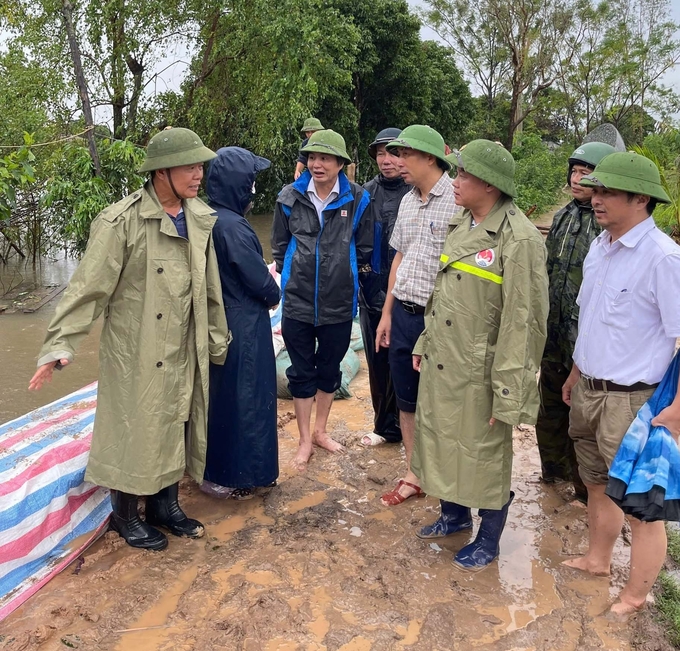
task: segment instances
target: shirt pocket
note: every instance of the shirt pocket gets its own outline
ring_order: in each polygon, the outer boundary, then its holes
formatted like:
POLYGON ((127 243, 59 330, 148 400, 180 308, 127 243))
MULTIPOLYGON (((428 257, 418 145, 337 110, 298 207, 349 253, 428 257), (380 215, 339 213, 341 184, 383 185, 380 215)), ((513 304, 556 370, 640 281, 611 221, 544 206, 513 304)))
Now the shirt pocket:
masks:
POLYGON ((428 230, 431 242, 435 250, 441 252, 443 249, 448 230, 448 224, 437 225, 431 224, 428 230))
POLYGON ((633 297, 632 293, 625 290, 621 291, 614 288, 607 288, 604 298, 604 303, 600 321, 607 325, 619 328, 624 328, 629 325, 631 318, 633 297))

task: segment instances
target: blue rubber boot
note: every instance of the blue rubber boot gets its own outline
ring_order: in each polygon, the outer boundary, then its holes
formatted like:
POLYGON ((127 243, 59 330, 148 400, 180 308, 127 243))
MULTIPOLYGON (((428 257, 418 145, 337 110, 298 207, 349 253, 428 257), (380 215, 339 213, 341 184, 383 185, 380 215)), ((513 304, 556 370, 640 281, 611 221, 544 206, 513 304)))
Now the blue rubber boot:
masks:
POLYGON ((453 562, 457 567, 470 571, 478 571, 486 567, 498 557, 500 539, 506 523, 509 507, 516 493, 510 491, 510 498, 501 510, 490 510, 480 509, 479 514, 482 519, 477 535, 474 541, 461 549, 456 555, 453 562))
POLYGON ((431 539, 442 538, 458 532, 472 528, 471 510, 468 508, 449 501, 440 500, 441 510, 440 516, 435 522, 420 529, 416 534, 420 539, 431 539))

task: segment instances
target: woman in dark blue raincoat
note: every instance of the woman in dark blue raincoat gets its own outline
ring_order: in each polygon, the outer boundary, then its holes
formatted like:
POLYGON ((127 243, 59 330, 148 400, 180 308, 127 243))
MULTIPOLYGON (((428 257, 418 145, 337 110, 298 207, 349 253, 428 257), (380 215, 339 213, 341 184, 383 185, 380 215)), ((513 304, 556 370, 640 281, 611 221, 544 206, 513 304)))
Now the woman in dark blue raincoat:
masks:
POLYGON ((244 216, 253 198, 255 177, 270 166, 270 161, 239 147, 220 148, 207 173, 206 188, 210 206, 216 211, 218 218, 213 230, 213 238, 218 260, 225 310, 233 338, 225 366, 210 366, 210 398, 208 422, 208 445, 206 467, 202 489, 215 496, 245 499, 253 495, 254 488, 271 485, 278 477, 277 405, 276 371, 269 312, 280 300, 280 290, 264 262, 262 248, 254 231, 244 216))

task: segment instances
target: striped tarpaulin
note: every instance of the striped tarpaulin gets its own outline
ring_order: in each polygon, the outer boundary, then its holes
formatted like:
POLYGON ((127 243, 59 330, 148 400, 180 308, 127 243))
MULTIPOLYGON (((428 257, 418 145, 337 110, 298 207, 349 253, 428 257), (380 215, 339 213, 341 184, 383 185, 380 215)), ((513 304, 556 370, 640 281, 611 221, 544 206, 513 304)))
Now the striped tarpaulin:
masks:
POLYGON ((72 561, 105 529, 111 509, 108 490, 83 482, 89 452, 96 404, 97 382, 63 398, 0 426, 0 620, 6 617, 72 561))

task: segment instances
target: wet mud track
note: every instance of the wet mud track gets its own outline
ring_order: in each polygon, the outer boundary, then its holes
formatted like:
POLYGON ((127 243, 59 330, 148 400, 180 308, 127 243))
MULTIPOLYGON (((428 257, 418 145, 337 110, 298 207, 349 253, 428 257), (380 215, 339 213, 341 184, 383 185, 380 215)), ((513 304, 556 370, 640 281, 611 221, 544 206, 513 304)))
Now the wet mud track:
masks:
POLYGON ((282 476, 277 486, 247 502, 221 501, 203 495, 188 478, 181 486, 185 511, 206 523, 207 537, 196 541, 171 538, 168 550, 161 553, 134 551, 111 532, 0 625, 0 648, 4 651, 83 649, 109 651, 334 651, 441 650, 586 651, 598 649, 664 649, 669 647, 635 643, 636 625, 614 623, 601 616, 624 582, 628 551, 624 540, 618 540, 612 578, 588 578, 559 565, 566 556, 583 550, 586 541, 585 510, 570 502, 567 489, 538 484, 539 467, 533 429, 516 430, 513 490, 517 493, 502 542, 500 561, 479 574, 465 574, 452 566, 451 556, 471 538, 468 532, 430 544, 415 537, 414 529, 436 518, 438 501, 432 498, 412 499, 393 509, 383 508, 378 499, 404 471, 403 453, 394 445, 365 449, 357 445, 361 434, 371 429, 371 412, 366 373, 362 370, 352 385, 356 398, 335 402, 330 423, 334 436, 348 445, 348 454, 335 456, 318 449, 304 475, 288 468, 296 447, 296 423, 286 417, 293 404, 279 402, 282 476))

